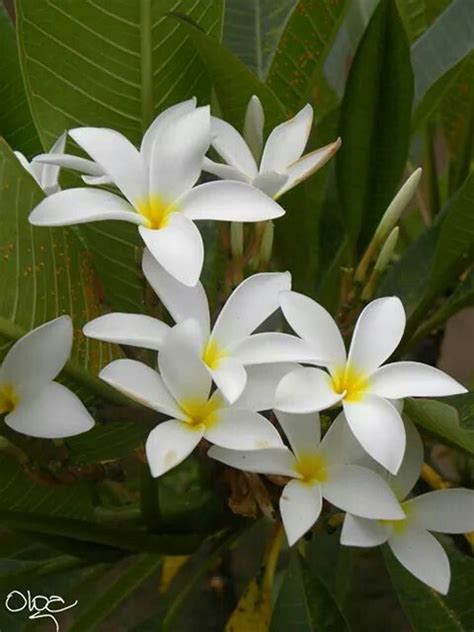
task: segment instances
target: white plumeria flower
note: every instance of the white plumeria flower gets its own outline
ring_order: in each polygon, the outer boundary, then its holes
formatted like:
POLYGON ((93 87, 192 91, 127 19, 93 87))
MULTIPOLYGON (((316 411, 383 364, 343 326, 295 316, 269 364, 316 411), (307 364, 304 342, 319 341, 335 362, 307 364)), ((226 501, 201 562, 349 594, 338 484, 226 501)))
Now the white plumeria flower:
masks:
POLYGON ((359 517, 348 513, 345 518, 341 535, 341 543, 348 546, 373 547, 387 542, 398 561, 410 572, 421 581, 443 594, 447 593, 450 581, 450 567, 448 557, 439 542, 429 531, 452 534, 466 533, 474 530, 474 491, 466 489, 449 489, 430 492, 404 501, 413 488, 419 477, 423 458, 423 446, 418 433, 412 424, 407 424, 407 452, 398 474, 394 477, 388 476, 388 481, 400 503, 400 508, 405 512, 405 518, 401 520, 373 520, 359 517))
POLYGON ((316 355, 325 359, 322 364, 327 367, 328 373, 318 368, 302 367, 284 377, 277 389, 276 400, 278 408, 288 412, 303 413, 323 410, 341 402, 349 425, 356 438, 371 457, 394 474, 398 471, 405 451, 405 430, 400 414, 390 400, 416 396, 445 396, 463 393, 467 390, 455 380, 434 367, 411 361, 393 363, 381 366, 395 350, 403 336, 406 320, 403 305, 397 297, 380 298, 373 301, 364 308, 355 327, 348 355, 342 337, 336 324, 328 312, 312 299, 294 292, 283 292, 280 297, 282 310, 288 322, 297 334, 306 341, 316 355))
POLYGON ((32 164, 36 167, 48 165, 55 165, 55 166, 80 172, 82 180, 87 184, 94 185, 101 185, 112 184, 112 180, 97 163, 91 160, 70 154, 60 153, 56 153, 52 150, 48 153, 39 155, 34 157, 32 164))
POLYGON ((243 137, 233 126, 218 118, 212 116, 211 123, 212 145, 227 164, 221 164, 205 158, 203 165, 204 170, 221 178, 250 183, 263 191, 272 198, 276 199, 321 168, 336 152, 342 143, 340 139, 324 147, 302 156, 310 134, 313 117, 313 108, 308 104, 293 118, 277 126, 270 134, 263 149, 264 112, 258 96, 253 96, 249 102, 246 113, 243 137))
MULTIPOLYGON (((37 163, 35 158, 29 163, 27 159, 21 152, 15 150, 15 154, 21 164, 31 175, 36 181, 43 191, 48 196, 61 190, 58 183, 60 168, 57 164, 43 164, 37 163)), ((50 150, 50 154, 57 156, 61 155, 64 151, 66 140, 66 133, 63 133, 56 141, 50 150)), ((48 156, 48 154, 43 155, 48 156)))
POLYGON ((6 414, 5 423, 16 431, 30 436, 44 438, 60 438, 73 436, 90 430, 94 425, 94 421, 78 397, 63 385, 53 381, 65 364, 70 354, 73 338, 72 322, 69 316, 62 316, 31 331, 15 343, 8 352, 0 369, 0 413, 6 414))
MULTIPOLYGON (((235 289, 221 310, 211 330, 209 306, 205 291, 200 282, 192 288, 176 281, 145 249, 142 265, 145 277, 177 324, 192 317, 198 325, 198 332, 194 344, 212 378, 230 404, 235 402, 245 388, 247 377, 245 366, 278 362, 309 362, 315 360, 314 354, 302 340, 295 336, 274 332, 250 334, 279 308, 279 292, 291 288, 291 277, 289 273, 260 273, 247 278, 235 289)), ((84 326, 84 335, 101 340, 159 350, 169 330, 169 326, 162 322, 149 316, 136 314, 113 313, 99 317, 84 326)))
POLYGON ((138 225, 139 233, 152 254, 170 274, 183 283, 192 286, 196 284, 201 272, 204 254, 202 239, 194 220, 211 220, 253 222, 277 218, 285 213, 280 206, 252 186, 238 182, 214 182, 194 186, 200 176, 203 159, 210 142, 210 115, 208 107, 195 108, 195 102, 190 100, 167 109, 157 117, 145 134, 139 151, 122 134, 110 129, 89 127, 73 129, 68 133, 90 156, 128 200, 105 190, 85 188, 75 188, 60 192, 41 202, 31 213, 30 222, 35 225, 48 226, 68 225, 108 219, 128 221, 138 225))
POLYGON ((159 372, 137 361, 128 359, 116 360, 102 370, 100 377, 115 388, 148 407, 170 417, 151 432, 146 443, 146 451, 152 475, 157 477, 179 464, 193 451, 202 438, 224 447, 250 450, 265 446, 283 446, 282 441, 275 427, 264 417, 255 411, 271 408, 274 398, 274 392, 278 379, 294 365, 276 365, 276 369, 265 365, 254 372, 251 385, 234 406, 228 406, 219 390, 211 394, 211 378, 195 350, 194 339, 197 333, 196 321, 189 320, 176 325, 167 335, 158 355, 159 372))
POLYGON ((339 415, 321 441, 320 421, 317 413, 297 415, 274 411, 287 437, 292 449, 279 447, 250 451, 230 450, 214 446, 208 451, 209 456, 225 464, 244 471, 284 476, 292 479, 283 489, 280 500, 280 512, 290 546, 306 533, 317 521, 321 512, 323 498, 339 508, 365 517, 394 519, 403 518, 404 514, 388 485, 378 474, 367 468, 350 463, 360 455, 361 450, 349 432, 343 416, 339 415))

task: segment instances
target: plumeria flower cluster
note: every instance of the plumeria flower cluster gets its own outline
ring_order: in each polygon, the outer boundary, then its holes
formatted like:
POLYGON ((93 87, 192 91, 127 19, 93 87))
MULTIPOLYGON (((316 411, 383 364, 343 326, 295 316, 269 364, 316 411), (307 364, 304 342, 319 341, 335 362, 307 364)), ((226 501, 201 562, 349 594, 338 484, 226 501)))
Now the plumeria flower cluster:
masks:
MULTIPOLYGON (((49 151, 29 163, 19 154, 18 158, 47 194, 29 216, 35 226, 61 226, 101 220, 123 220, 135 224, 144 243, 143 274, 173 321, 171 325, 145 314, 108 313, 86 324, 83 332, 89 337, 126 346, 142 347, 156 352, 153 367, 134 359, 117 359, 101 370, 100 379, 163 417, 146 440, 146 453, 152 476, 159 477, 178 465, 201 444, 213 459, 233 468, 279 478, 283 482, 279 508, 290 546, 314 526, 323 509, 323 500, 346 513, 341 538, 343 545, 372 546, 387 542, 400 562, 422 581, 445 593, 449 582, 449 567, 444 551, 427 530, 452 533, 474 530, 474 493, 467 490, 448 490, 406 499, 420 475, 423 448, 417 430, 402 417, 400 400, 406 397, 455 395, 466 389, 439 369, 416 362, 388 362, 403 337, 406 321, 403 305, 397 297, 378 298, 365 306, 356 322, 349 350, 332 316, 311 298, 292 290, 289 272, 252 274, 237 286, 213 319, 205 290, 200 281, 205 249, 195 221, 262 222, 280 217, 285 212, 275 200, 326 163, 340 146, 340 140, 304 155, 314 115, 309 105, 273 130, 264 143, 264 111, 255 95, 247 106, 243 135, 226 122, 211 115, 208 106, 198 107, 195 98, 173 106, 158 115, 143 136, 139 149, 114 129, 86 127, 69 130, 69 136, 90 158, 65 153, 66 135, 61 136, 49 151), (58 180, 60 167, 78 171, 87 186, 60 191, 58 180), (327 416, 336 418, 322 437, 319 412, 328 410, 327 416), (212 173, 221 179, 200 184, 201 172, 212 173), (280 332, 281 313, 295 334, 280 332), (208 155, 218 154, 223 162, 214 161, 208 155)), ((66 437, 91 429, 93 422, 83 405, 67 388, 53 381, 66 361, 72 342, 72 325, 69 317, 62 317, 31 332, 10 349, 0 371, 0 409, 8 426, 33 436, 66 437)), ((388 209, 371 250, 379 249, 420 179, 417 171, 405 184, 388 209)), ((358 272, 359 281, 366 277, 370 256, 358 272)), ((379 257, 388 257, 386 242, 379 257)))

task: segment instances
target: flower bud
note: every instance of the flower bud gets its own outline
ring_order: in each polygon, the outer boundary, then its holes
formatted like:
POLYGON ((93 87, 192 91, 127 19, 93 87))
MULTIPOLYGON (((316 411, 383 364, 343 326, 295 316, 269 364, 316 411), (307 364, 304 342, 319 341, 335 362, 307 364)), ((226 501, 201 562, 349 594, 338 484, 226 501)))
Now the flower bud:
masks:
POLYGON ((395 226, 387 238, 383 246, 377 259, 373 270, 379 274, 383 273, 386 268, 389 264, 396 247, 399 235, 399 230, 398 226, 395 226))
POLYGON ((246 112, 244 125, 243 136, 255 159, 258 163, 260 160, 263 144, 264 112, 260 100, 255 94, 249 101, 246 112))

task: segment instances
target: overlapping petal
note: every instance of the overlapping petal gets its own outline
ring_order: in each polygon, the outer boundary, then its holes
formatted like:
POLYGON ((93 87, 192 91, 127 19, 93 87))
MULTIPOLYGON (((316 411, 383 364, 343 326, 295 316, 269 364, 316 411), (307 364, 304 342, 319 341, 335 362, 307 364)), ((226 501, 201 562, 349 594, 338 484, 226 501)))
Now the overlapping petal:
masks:
POLYGON ((288 176, 287 182, 283 186, 278 192, 278 197, 282 195, 310 176, 325 165, 334 155, 342 144, 340 138, 334 142, 311 152, 303 156, 287 167, 286 172, 288 176))
POLYGON ((284 446, 280 447, 251 450, 240 450, 228 449, 217 446, 212 446, 208 452, 209 456, 229 466, 243 471, 273 475, 278 475, 291 477, 295 476, 295 460, 294 456, 290 450, 284 446))
POLYGON ((207 368, 214 382, 227 400, 229 404, 233 404, 241 395, 245 388, 247 380, 247 374, 245 369, 241 363, 232 357, 225 357, 218 361, 217 367, 213 368, 207 368))
POLYGON ((204 434, 204 426, 192 426, 176 419, 172 419, 162 423, 152 430, 148 436, 145 447, 148 463, 153 477, 159 477, 185 460, 198 444, 204 434))
POLYGON ((88 337, 108 342, 145 348, 155 350, 159 350, 170 328, 168 325, 150 316, 139 314, 117 313, 112 313, 104 315, 93 320, 86 324, 83 329, 83 333, 88 337))
POLYGON ((206 426, 205 437, 211 442, 224 448, 236 450, 259 450, 265 448, 277 448, 285 446, 276 428, 264 417, 258 413, 236 408, 222 408, 216 415, 216 421, 206 426))
POLYGON ((313 526, 319 517, 322 507, 322 494, 319 484, 309 485, 296 480, 291 480, 284 488, 280 500, 280 512, 287 537, 290 547, 313 526))
POLYGON ((270 410, 276 406, 275 395, 277 386, 283 377, 299 365, 292 363, 278 363, 276 364, 269 364, 255 365, 246 367, 247 381, 245 388, 242 394, 234 404, 236 407, 259 411, 270 410))
POLYGON ((349 546, 368 547, 373 547, 382 544, 387 541, 390 534, 390 528, 385 524, 377 520, 367 519, 347 513, 345 517, 341 533, 341 544, 349 546))
POLYGON ((211 117, 211 129, 212 145, 227 164, 252 179, 257 175, 258 169, 254 158, 248 146, 242 137, 236 129, 228 123, 216 117, 211 117))
POLYGON ((289 362, 306 363, 313 362, 318 363, 318 359, 310 347, 301 338, 287 334, 275 332, 267 332, 263 333, 258 333, 243 339, 236 346, 232 348, 232 355, 244 365, 261 364, 275 362, 289 362))
POLYGON ((291 119, 279 125, 273 129, 268 138, 264 148, 260 165, 260 172, 271 171, 284 172, 288 166, 292 164, 300 158, 305 148, 311 129, 313 115, 313 111, 311 105, 307 104, 291 119))
POLYGON ((320 369, 309 367, 300 367, 283 377, 276 390, 275 405, 280 410, 291 413, 308 413, 323 410, 332 406, 341 400, 341 394, 336 393, 333 388, 330 376, 324 371, 320 369))
POLYGON ((321 433, 319 414, 315 413, 297 415, 274 410, 276 417, 285 434, 296 457, 300 458, 305 455, 316 452, 319 446, 321 433))

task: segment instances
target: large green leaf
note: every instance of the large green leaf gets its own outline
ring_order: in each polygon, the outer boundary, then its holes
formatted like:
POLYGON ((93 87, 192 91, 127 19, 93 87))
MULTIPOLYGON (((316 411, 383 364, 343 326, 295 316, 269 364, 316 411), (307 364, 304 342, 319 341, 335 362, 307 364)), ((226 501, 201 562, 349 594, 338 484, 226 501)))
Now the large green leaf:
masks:
POLYGON ((322 630, 329 632, 343 632, 349 629, 347 624, 335 601, 321 580, 311 570, 305 561, 297 554, 293 554, 284 580, 279 592, 273 613, 271 625, 271 632, 315 632, 322 630))
POLYGON ((286 22, 297 0, 280 0, 276 2, 272 0, 227 0, 225 8, 224 31, 223 39, 226 46, 235 54, 261 79, 265 79, 286 22))
POLYGON ((318 0, 299 0, 291 15, 281 38, 268 75, 267 83, 270 87, 285 103, 292 114, 296 113, 303 105, 314 97, 318 99, 319 84, 321 83, 322 69, 323 64, 337 33, 349 3, 345 0, 334 0, 330 2, 322 2, 318 0))
POLYGON ((0 141, 0 250, 2 257, 2 272, 0 276, 0 355, 4 354, 11 343, 29 330, 62 314, 68 314, 72 317, 75 328, 75 343, 70 364, 66 372, 74 381, 102 394, 113 392, 94 377, 102 366, 118 355, 112 346, 85 338, 81 330, 84 323, 99 315, 99 303, 95 289, 95 277, 88 254, 78 240, 74 229, 52 229, 32 227, 28 222, 29 212, 44 196, 34 179, 25 171, 4 141, 0 141))
POLYGON ((348 80, 341 110, 340 134, 343 140, 342 147, 336 157, 337 174, 343 213, 349 235, 354 242, 360 234, 361 245, 365 244, 372 234, 399 185, 408 150, 413 83, 407 39, 394 2, 390 0, 381 0, 357 49, 348 80))
POLYGON ((236 55, 200 30, 195 24, 181 16, 176 16, 183 28, 187 32, 208 70, 224 119, 242 131, 248 101, 252 95, 257 95, 262 102, 265 112, 266 129, 270 129, 284 118, 285 114, 284 107, 274 94, 236 55))
POLYGON ((415 104, 419 103, 430 87, 470 52, 474 46, 474 13, 471 0, 454 0, 435 22, 415 43, 412 49, 412 61, 415 78, 415 104))
POLYGON ((449 593, 445 596, 438 593, 418 580, 402 566, 398 562, 390 551, 386 550, 384 556, 393 584, 398 594, 402 606, 415 632, 472 632, 474 609, 473 611, 472 588, 474 581, 474 560, 451 547, 448 549, 452 576, 449 593))
POLYGON ((15 31, 3 4, 0 7, 0 101, 2 105, 0 112, 0 135, 8 141, 11 146, 20 151, 29 157, 41 151, 41 145, 30 111, 27 99, 18 56, 15 31))
POLYGON ((467 430, 462 426, 469 425, 472 429, 472 395, 467 403, 459 411, 454 405, 450 405, 449 400, 455 398, 444 398, 440 401, 429 399, 405 399, 404 412, 414 423, 441 439, 441 441, 456 445, 473 454, 474 454, 474 432, 471 430, 467 430))
POLYGON ((95 598, 87 603, 74 619, 74 624, 69 628, 70 632, 82 632, 86 630, 92 632, 105 618, 119 607, 152 576, 156 574, 161 564, 161 558, 156 555, 140 554, 122 569, 118 569, 111 584, 99 592, 95 598))
POLYGON ((425 8, 425 0, 396 0, 397 6, 409 38, 410 42, 412 42, 418 38, 427 28, 427 22, 425 8))
MULTIPOLYGON (((80 125, 108 126, 123 133, 136 143, 155 115, 169 105, 195 95, 202 102, 209 101, 210 89, 204 66, 180 24, 165 14, 172 10, 184 11, 209 34, 219 38, 222 22, 223 0, 197 0, 191 3, 180 0, 110 0, 106 6, 100 2, 77 2, 73 0, 20 0, 17 4, 20 53, 32 112, 44 145, 49 146, 57 136, 66 129, 80 125)), ((143 283, 139 271, 140 256, 137 247, 140 243, 135 226, 107 222, 103 224, 93 224, 80 229, 90 251, 108 302, 116 309, 128 311, 144 311, 143 283)))

